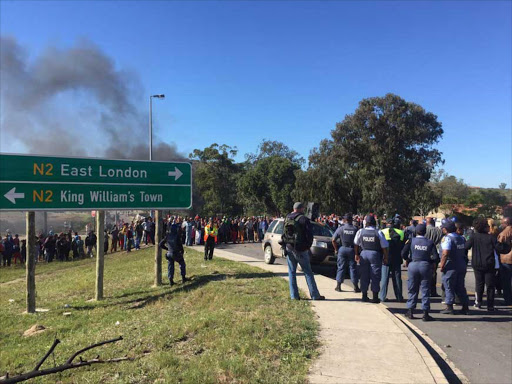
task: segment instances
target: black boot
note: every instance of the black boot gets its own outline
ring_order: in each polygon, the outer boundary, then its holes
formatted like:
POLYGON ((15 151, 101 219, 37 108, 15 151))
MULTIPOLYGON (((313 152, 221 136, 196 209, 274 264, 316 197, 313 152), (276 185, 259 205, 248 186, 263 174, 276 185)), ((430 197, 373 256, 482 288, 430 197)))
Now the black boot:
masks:
POLYGON ((169 285, 171 286, 175 285, 174 281, 172 280, 170 280, 169 285))
POLYGON ((469 309, 468 305, 463 305, 462 309, 459 312, 459 314, 465 315, 469 315, 469 309))
POLYGON ((341 292, 341 283, 338 282, 336 286, 335 291, 340 292, 341 292))
POLYGON ((427 310, 426 309, 423 313, 422 321, 428 322, 429 321, 434 321, 434 317, 433 319, 429 314, 429 311, 427 310))
POLYGON ((380 303, 380 301, 378 297, 378 292, 373 292, 372 291, 373 295, 372 303, 380 303))
POLYGON ((362 295, 362 301, 365 302, 369 302, 369 298, 368 297, 367 292, 363 292, 362 295))
POLYGON ((355 284, 354 288, 354 292, 356 293, 360 293, 361 291, 358 285, 359 284, 355 284))
POLYGON ((184 276, 182 276, 182 283, 184 283, 190 280, 184 276))
POLYGON ((445 308, 439 313, 444 314, 448 314, 452 315, 454 314, 453 305, 454 304, 447 304, 445 308))
POLYGON ((406 313, 405 316, 410 319, 415 319, 414 315, 413 314, 413 309, 411 308, 409 308, 406 313))

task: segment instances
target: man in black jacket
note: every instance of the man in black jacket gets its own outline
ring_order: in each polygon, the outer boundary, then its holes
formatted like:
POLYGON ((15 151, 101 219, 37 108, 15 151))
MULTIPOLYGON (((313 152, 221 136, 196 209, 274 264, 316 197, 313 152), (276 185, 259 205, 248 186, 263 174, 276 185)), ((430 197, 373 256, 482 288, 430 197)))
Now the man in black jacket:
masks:
POLYGON ((297 264, 300 264, 304 273, 312 300, 323 300, 326 298, 320 295, 315 280, 311 267, 309 254, 313 239, 313 235, 311 225, 309 218, 304 215, 304 207, 302 203, 298 202, 293 205, 293 212, 286 216, 284 231, 282 237, 282 241, 287 259, 289 279, 290 295, 292 300, 300 300, 296 278, 296 274, 297 264))
MULTIPOLYGON (((441 228, 435 226, 435 220, 432 218, 427 218, 427 224, 425 237, 433 242, 439 254, 439 246, 441 242, 443 235, 441 228)), ((432 277, 430 289, 430 297, 441 297, 437 292, 437 271, 439 260, 436 262, 432 264, 432 277)))

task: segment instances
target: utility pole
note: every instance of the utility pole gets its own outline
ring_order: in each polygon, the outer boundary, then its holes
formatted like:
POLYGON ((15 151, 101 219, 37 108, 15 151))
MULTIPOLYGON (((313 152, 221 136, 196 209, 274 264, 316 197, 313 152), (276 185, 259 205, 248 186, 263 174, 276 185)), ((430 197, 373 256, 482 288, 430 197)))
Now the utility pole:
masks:
POLYGON ((26 244, 26 309, 27 313, 36 313, 36 298, 35 275, 35 248, 36 244, 35 240, 36 236, 35 231, 35 211, 30 211, 26 213, 26 237, 27 235, 26 244))
POLYGON ((158 286, 162 285, 162 253, 159 244, 161 240, 161 230, 162 210, 155 210, 155 237, 154 235, 155 242, 155 273, 154 286, 158 286))
MULTIPOLYGON (((154 235, 155 247, 155 270, 154 285, 158 286, 162 285, 162 254, 160 249, 159 244, 161 237, 161 218, 162 214, 161 211, 157 210, 156 209, 154 217, 155 231, 154 235)), ((153 160, 152 151, 152 145, 153 141, 152 132, 152 98, 157 98, 161 99, 165 98, 165 95, 161 94, 150 96, 149 101, 149 160, 152 161, 153 160)))
POLYGON ((96 251, 96 277, 95 296, 95 300, 98 301, 103 299, 103 292, 104 258, 104 233, 105 211, 101 210, 96 212, 96 234, 97 238, 96 251))

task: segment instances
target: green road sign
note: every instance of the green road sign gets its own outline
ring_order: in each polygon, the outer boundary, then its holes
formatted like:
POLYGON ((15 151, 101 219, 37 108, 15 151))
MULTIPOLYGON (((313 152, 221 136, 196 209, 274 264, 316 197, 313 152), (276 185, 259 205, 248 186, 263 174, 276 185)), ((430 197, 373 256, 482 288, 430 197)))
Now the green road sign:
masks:
POLYGON ((40 156, 0 154, 0 210, 78 210, 101 209, 189 209, 192 204, 192 172, 190 163, 182 162, 133 161, 78 158, 67 158, 40 156))

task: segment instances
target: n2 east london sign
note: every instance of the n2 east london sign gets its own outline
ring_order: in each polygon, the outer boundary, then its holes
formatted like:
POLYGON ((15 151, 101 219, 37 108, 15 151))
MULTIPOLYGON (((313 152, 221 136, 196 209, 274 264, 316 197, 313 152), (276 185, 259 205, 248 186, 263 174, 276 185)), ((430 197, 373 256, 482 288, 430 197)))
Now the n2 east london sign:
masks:
POLYGON ((0 210, 77 210, 100 209, 186 209, 192 206, 192 172, 190 163, 182 162, 130 161, 80 158, 69 158, 0 154, 0 210))

